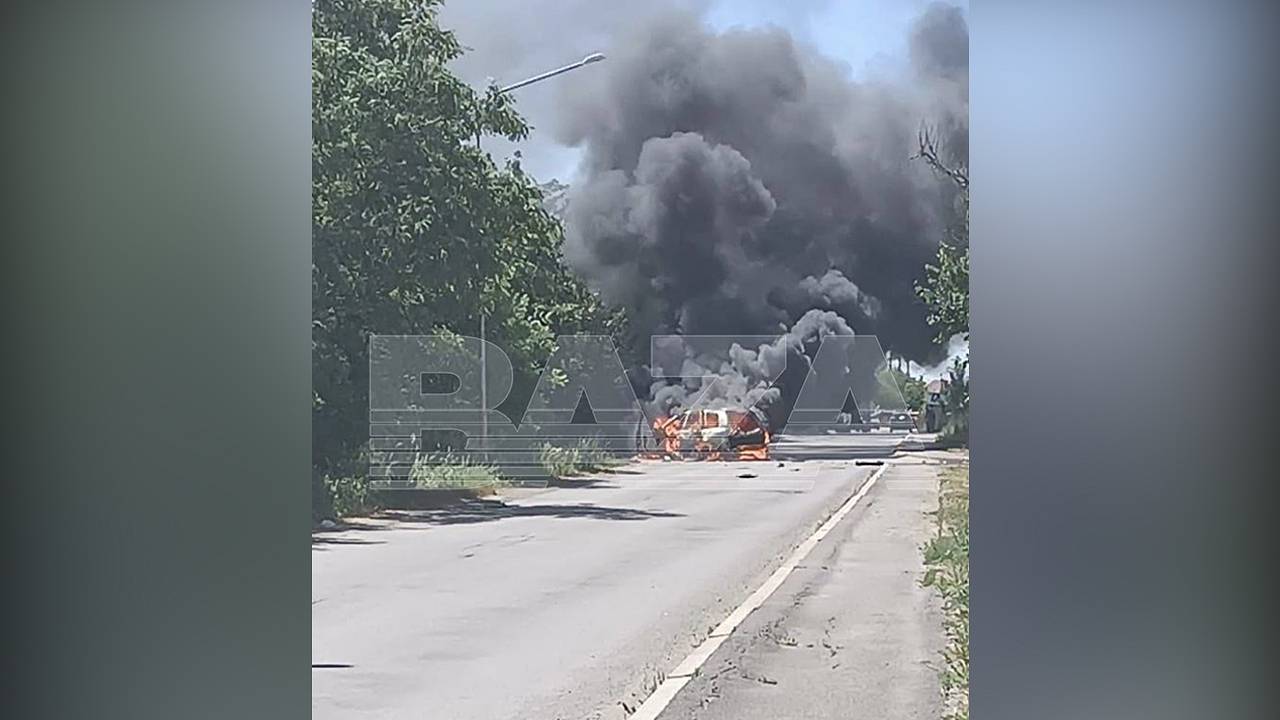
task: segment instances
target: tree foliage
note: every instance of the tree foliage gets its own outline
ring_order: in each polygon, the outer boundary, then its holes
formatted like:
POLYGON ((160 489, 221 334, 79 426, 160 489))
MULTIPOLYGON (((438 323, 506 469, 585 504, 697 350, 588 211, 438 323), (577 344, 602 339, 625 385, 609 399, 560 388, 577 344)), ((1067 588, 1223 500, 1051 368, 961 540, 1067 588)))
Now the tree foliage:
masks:
POLYGON ((913 377, 896 368, 889 367, 884 370, 888 376, 885 380, 890 380, 892 384, 881 383, 881 397, 877 398, 877 402, 881 407, 897 408, 897 397, 890 392, 884 392, 890 388, 897 388, 907 409, 918 410, 924 406, 927 393, 926 384, 922 379, 913 377))
POLYGON ((561 226, 542 206, 542 193, 515 161, 500 167, 477 145, 481 136, 493 133, 516 141, 530 129, 495 86, 478 93, 454 76, 446 66, 464 51, 455 36, 437 25, 438 0, 316 0, 313 7, 313 456, 316 475, 355 472, 368 435, 368 342, 370 334, 476 333, 483 312, 489 339, 505 348, 517 371, 517 395, 552 349, 556 334, 599 328, 604 316, 595 298, 560 263, 561 226))
POLYGON ((969 180, 967 167, 963 163, 945 161, 935 135, 927 128, 922 128, 918 137, 919 150, 916 157, 925 161, 936 173, 950 181, 956 189, 956 216, 948 230, 948 238, 940 243, 935 261, 925 266, 926 276, 924 283, 917 285, 916 291, 929 309, 928 322, 936 329, 938 343, 945 343, 957 333, 967 340, 969 335, 969 180))
POLYGON ((949 378, 944 400, 947 411, 947 420, 942 433, 944 442, 948 444, 967 445, 970 395, 968 369, 969 359, 955 358, 949 371, 949 378))

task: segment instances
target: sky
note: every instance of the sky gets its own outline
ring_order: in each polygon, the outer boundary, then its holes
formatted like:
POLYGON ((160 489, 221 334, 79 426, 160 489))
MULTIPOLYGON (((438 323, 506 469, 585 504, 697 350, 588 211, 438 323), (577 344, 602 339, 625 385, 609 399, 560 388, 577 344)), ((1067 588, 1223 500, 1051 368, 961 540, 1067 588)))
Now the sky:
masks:
MULTIPOLYGON (((907 27, 930 4, 930 0, 824 0, 817 2, 790 4, 767 0, 726 0, 711 7, 706 16, 712 26, 721 30, 736 26, 752 27, 774 25, 787 28, 796 39, 816 46, 826 55, 843 60, 849 65, 855 77, 863 75, 881 65, 893 70, 895 65, 906 57, 907 27)), ((968 0, 948 0, 948 4, 957 5, 968 11, 968 0)))
MULTIPOLYGON (((608 52, 610 38, 650 15, 672 6, 700 8, 707 23, 716 30, 774 25, 787 29, 798 41, 814 45, 826 55, 844 61, 853 78, 889 77, 905 69, 907 28, 931 0, 800 0, 788 3, 777 0, 652 0, 646 3, 606 2, 599 0, 447 0, 440 13, 441 25, 455 32, 462 43, 471 49, 453 68, 466 81, 480 87, 491 77, 503 85, 576 61, 592 51, 608 52)), ((499 138, 485 138, 485 146, 496 158, 508 158, 518 149, 525 169, 542 183, 553 178, 571 184, 581 155, 577 149, 558 144, 550 131, 558 104, 557 84, 573 82, 574 73, 590 73, 600 66, 588 66, 516 91, 517 107, 534 128, 529 139, 516 145, 499 138)), ((968 9, 968 0, 949 0, 952 4, 968 9)))

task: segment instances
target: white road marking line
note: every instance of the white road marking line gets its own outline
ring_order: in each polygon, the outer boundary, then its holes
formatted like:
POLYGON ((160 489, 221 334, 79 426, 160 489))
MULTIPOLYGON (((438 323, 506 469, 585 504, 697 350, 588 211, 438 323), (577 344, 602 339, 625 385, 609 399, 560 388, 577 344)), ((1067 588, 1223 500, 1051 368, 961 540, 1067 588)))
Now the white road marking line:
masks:
POLYGON ((712 655, 751 612, 761 606, 783 583, 813 549, 866 495, 890 465, 886 462, 882 465, 816 530, 798 546, 784 564, 780 567, 755 591, 713 630, 708 637, 671 671, 650 696, 629 716, 628 720, 655 720, 712 655))

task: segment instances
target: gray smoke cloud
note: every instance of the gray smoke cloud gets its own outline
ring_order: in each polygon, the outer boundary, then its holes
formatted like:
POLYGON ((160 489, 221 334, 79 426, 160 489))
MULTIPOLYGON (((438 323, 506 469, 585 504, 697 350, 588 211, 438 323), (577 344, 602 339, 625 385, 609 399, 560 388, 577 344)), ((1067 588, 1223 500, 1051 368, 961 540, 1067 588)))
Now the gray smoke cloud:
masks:
POLYGON ((569 264, 600 290, 605 301, 626 306, 638 327, 651 331, 681 331, 687 333, 728 333, 732 327, 749 328, 762 315, 775 314, 774 323, 751 330, 773 329, 782 318, 757 290, 768 271, 761 260, 753 258, 747 246, 773 215, 777 204, 741 153, 726 145, 713 145, 696 133, 676 133, 646 140, 631 171, 608 169, 597 174, 570 194, 564 255, 569 264), (712 321, 733 315, 743 321, 738 323, 712 321))
POLYGON ((954 161, 968 161, 968 64, 969 42, 967 26, 963 13, 958 7, 935 3, 929 7, 912 28, 909 45, 911 62, 918 82, 922 83, 925 89, 925 108, 931 120, 942 133, 946 148, 954 161))
POLYGON ((798 288, 806 296, 809 306, 820 308, 833 308, 838 310, 843 317, 873 320, 879 316, 881 308, 880 303, 877 299, 862 292, 837 269, 832 269, 820 278, 810 276, 803 279, 798 288))
POLYGON ((911 74, 900 82, 851 80, 848 69, 774 28, 712 32, 691 12, 669 6, 616 39, 600 69, 562 86, 555 132, 561 143, 585 147, 585 160, 567 202, 565 260, 608 301, 626 307, 639 333, 730 334, 795 333, 794 324, 814 308, 833 313, 858 334, 876 334, 887 349, 926 364, 942 356, 913 287, 935 251, 952 205, 950 191, 919 162, 910 160, 922 121, 939 125, 955 158, 966 160, 968 100, 967 27, 961 10, 935 4, 916 22, 909 35, 911 74))
MULTIPOLYGON (((781 335, 762 343, 734 342, 726 348, 715 342, 703 344, 698 337, 687 341, 655 342, 653 371, 656 375, 683 379, 646 378, 650 394, 646 409, 650 417, 668 416, 680 409, 728 407, 757 408, 764 412, 771 428, 783 428, 800 387, 804 383, 820 343, 829 336, 854 337, 854 331, 839 314, 831 311, 812 309, 805 313, 781 335)), ((858 370, 870 379, 878 368, 869 366, 858 370)))

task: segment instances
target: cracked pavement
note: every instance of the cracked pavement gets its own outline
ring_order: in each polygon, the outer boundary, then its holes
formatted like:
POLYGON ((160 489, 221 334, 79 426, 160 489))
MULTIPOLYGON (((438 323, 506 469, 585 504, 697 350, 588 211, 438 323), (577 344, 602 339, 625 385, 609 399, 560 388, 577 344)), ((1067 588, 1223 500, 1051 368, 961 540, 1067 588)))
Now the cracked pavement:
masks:
POLYGON ((924 571, 920 549, 934 531, 930 512, 936 509, 937 487, 936 465, 903 464, 891 466, 859 505, 834 528, 776 592, 737 629, 659 716, 662 720, 775 720, 837 718, 844 720, 877 720, 939 717, 940 708, 938 668, 942 640, 940 605, 932 590, 919 586, 924 571))

